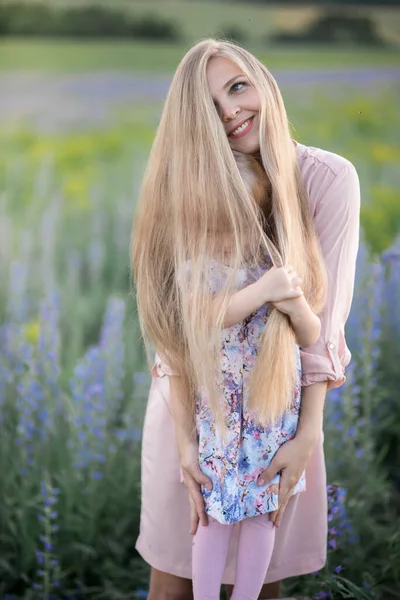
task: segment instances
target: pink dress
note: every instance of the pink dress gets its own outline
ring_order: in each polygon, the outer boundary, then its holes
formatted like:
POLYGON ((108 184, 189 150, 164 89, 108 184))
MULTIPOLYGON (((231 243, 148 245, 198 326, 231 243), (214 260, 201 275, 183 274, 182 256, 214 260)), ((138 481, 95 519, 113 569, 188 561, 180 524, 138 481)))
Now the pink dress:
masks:
MULTIPOLYGON (((314 345, 301 351, 302 371, 302 385, 307 386, 319 381, 328 380, 328 389, 341 386, 345 379, 345 369, 352 355, 346 345, 344 328, 350 309, 354 285, 355 267, 359 241, 360 191, 358 177, 353 165, 341 156, 319 149, 296 144, 298 160, 328 271, 328 299, 324 312, 320 315, 322 327, 320 338, 314 345)), ((169 367, 156 356, 143 433, 142 458, 142 498, 140 532, 136 547, 145 561, 158 570, 191 579, 191 552, 192 538, 189 533, 189 503, 186 489, 180 480, 180 466, 176 444, 173 419, 170 411, 169 367)), ((273 555, 265 582, 271 582, 316 571, 325 565, 327 550, 327 508, 326 477, 323 444, 323 431, 306 469, 307 491, 292 496, 285 511, 281 526, 277 529, 273 555)), ((238 524, 232 536, 223 582, 233 584, 235 580, 235 564, 238 524)))

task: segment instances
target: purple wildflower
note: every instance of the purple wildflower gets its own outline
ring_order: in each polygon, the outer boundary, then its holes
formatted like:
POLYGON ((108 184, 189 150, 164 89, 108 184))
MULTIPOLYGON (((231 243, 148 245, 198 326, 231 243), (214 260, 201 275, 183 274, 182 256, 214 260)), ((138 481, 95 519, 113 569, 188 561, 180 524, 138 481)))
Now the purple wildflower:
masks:
POLYGON ((39 567, 37 571, 37 576, 41 580, 33 584, 34 589, 43 591, 44 597, 48 598, 51 588, 57 584, 59 577, 59 562, 54 556, 54 542, 55 522, 59 514, 52 508, 57 502, 57 498, 49 480, 45 479, 40 482, 40 493, 42 501, 41 512, 39 516, 40 520, 43 524, 43 532, 40 536, 41 547, 35 551, 37 563, 39 567))
POLYGON ((107 426, 118 415, 119 403, 122 397, 123 361, 123 325, 125 310, 124 301, 112 297, 108 303, 101 334, 100 345, 89 348, 83 358, 77 363, 70 386, 74 403, 74 419, 73 424, 76 434, 75 439, 71 441, 70 447, 73 452, 75 468, 88 471, 92 479, 101 480, 103 476, 102 469, 105 462, 106 451, 108 447, 107 440, 108 433, 107 426))

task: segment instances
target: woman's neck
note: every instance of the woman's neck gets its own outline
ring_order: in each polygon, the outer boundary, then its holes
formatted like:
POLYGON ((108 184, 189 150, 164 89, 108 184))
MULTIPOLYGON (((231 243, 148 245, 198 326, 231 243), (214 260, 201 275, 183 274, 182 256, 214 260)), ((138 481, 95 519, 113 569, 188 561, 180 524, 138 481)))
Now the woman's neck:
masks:
POLYGON ((259 150, 252 154, 253 158, 255 158, 262 168, 263 166, 262 159, 261 155, 260 150, 259 150))

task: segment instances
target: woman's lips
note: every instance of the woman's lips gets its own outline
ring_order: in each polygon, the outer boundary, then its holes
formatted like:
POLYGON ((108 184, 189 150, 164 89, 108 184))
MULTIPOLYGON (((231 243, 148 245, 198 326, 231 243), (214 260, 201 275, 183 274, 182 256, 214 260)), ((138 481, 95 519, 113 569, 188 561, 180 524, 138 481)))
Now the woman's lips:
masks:
POLYGON ((254 118, 254 116, 247 120, 249 121, 247 125, 243 130, 236 134, 231 133, 227 136, 233 139, 237 139, 244 136, 247 133, 251 130, 253 124, 254 118))

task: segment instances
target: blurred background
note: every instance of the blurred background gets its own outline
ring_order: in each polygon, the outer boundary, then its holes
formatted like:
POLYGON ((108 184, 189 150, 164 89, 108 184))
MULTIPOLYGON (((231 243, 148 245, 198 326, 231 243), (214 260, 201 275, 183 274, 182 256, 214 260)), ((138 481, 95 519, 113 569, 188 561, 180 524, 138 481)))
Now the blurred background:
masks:
POLYGON ((400 599, 400 401, 400 112, 400 2, 288 2, 201 0, 64 0, 0 2, 0 597, 11 599, 130 599, 147 597, 148 568, 134 550, 139 524, 140 494, 140 437, 150 380, 141 341, 130 283, 129 238, 140 183, 168 87, 177 64, 191 44, 204 37, 219 36, 237 41, 259 57, 279 81, 296 140, 338 153, 355 163, 362 189, 362 233, 353 306, 345 333, 353 356, 345 385, 328 393, 325 414, 325 441, 329 487, 329 561, 322 571, 285 582, 284 592, 318 598, 400 599))

